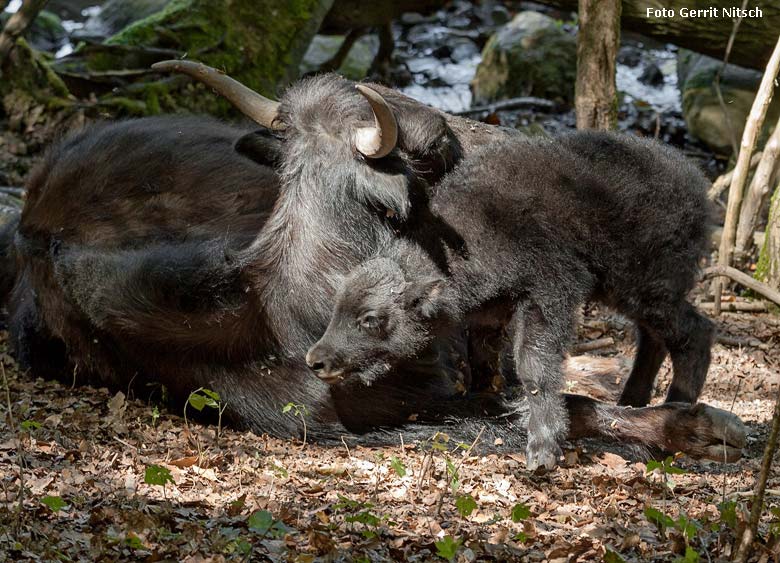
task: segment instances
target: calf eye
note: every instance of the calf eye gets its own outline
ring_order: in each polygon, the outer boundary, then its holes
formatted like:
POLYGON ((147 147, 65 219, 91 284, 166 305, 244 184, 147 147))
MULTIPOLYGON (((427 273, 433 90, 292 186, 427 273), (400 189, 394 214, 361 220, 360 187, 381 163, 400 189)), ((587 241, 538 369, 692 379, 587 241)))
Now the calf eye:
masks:
POLYGON ((376 315, 368 314, 360 318, 359 323, 361 328, 367 331, 375 331, 379 329, 381 324, 381 320, 376 315))

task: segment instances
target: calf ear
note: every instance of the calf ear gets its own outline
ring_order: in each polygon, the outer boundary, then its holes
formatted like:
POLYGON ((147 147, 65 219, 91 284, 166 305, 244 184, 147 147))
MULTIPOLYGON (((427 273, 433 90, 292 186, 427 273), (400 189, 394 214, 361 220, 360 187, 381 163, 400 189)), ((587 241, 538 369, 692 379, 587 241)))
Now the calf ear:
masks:
POLYGON ((234 145, 234 149, 242 155, 260 164, 274 168, 278 167, 281 161, 282 151, 282 141, 275 137, 271 131, 267 129, 258 129, 239 138, 234 145))
POLYGON ((408 309, 417 311, 422 317, 430 319, 435 317, 440 313, 444 303, 444 299, 443 294, 445 286, 445 280, 438 278, 431 278, 420 281, 410 282, 406 284, 404 291, 405 302, 408 309))

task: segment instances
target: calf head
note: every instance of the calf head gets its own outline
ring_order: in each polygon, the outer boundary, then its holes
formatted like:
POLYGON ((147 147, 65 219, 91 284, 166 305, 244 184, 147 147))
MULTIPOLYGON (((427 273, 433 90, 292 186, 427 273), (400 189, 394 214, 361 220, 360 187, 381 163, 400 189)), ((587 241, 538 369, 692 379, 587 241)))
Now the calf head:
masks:
POLYGON ((397 262, 388 258, 376 258, 361 264, 347 275, 337 294, 335 307, 325 334, 306 354, 306 363, 321 379, 329 383, 337 383, 349 377, 359 377, 367 386, 404 361, 413 358, 431 342, 437 321, 443 314, 446 303, 443 297, 445 281, 437 278, 423 278, 409 282, 397 262))

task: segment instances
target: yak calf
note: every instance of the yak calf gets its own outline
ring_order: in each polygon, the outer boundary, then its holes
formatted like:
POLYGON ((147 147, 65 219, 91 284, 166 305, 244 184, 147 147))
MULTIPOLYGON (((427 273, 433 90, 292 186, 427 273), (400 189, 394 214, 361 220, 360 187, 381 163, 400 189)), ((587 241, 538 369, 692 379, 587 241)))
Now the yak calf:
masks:
POLYGON ((635 137, 590 132, 573 134, 554 141, 512 140, 491 144, 462 162, 429 200, 433 219, 419 236, 396 240, 375 257, 350 272, 338 293, 334 312, 324 336, 307 353, 307 364, 328 382, 356 374, 369 384, 400 362, 422 351, 433 337, 465 324, 471 328, 500 325, 509 329, 516 371, 525 389, 530 409, 527 451, 527 468, 554 467, 560 455, 559 441, 567 436, 567 413, 561 393, 563 360, 573 336, 573 321, 577 308, 590 297, 610 305, 636 322, 639 334, 637 359, 620 402, 639 405, 647 404, 658 369, 668 349, 673 359, 674 376, 666 401, 696 403, 707 373, 714 326, 686 301, 706 248, 709 222, 705 177, 675 151, 635 137), (430 233, 438 224, 439 250, 430 233))

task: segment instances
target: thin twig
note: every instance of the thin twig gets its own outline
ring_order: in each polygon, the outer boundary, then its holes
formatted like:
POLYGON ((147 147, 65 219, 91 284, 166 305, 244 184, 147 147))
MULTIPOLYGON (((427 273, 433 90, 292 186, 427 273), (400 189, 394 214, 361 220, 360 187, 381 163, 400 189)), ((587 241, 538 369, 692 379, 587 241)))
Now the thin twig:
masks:
POLYGON ((0 371, 2 375, 3 383, 5 391, 8 413, 9 426, 16 439, 17 451, 17 458, 19 469, 19 481, 18 504, 18 510, 16 522, 17 532, 20 522, 20 520, 24 505, 25 482, 24 475, 24 450, 21 437, 17 432, 16 426, 14 421, 10 391, 5 369, 4 364, 0 361, 0 371))
POLYGON ((753 492, 753 503, 748 524, 743 533, 735 558, 735 563, 744 563, 750 554, 752 544, 757 532, 758 525, 763 507, 767 481, 777 445, 780 428, 780 385, 778 385, 778 394, 775 405, 773 417, 773 423, 765 449, 761 467, 753 492))
MULTIPOLYGON (((712 201, 717 200, 720 196, 730 185, 734 175, 734 169, 732 169, 717 178, 713 183, 707 194, 708 199, 712 201)), ((750 170, 754 169, 760 161, 763 154, 763 151, 757 151, 752 157, 750 163, 750 170)))
POLYGON ((487 111, 492 112, 528 107, 539 109, 552 109, 556 106, 551 100, 535 97, 517 97, 485 105, 475 106, 465 110, 456 113, 456 115, 471 115, 487 111))
POLYGON ((615 342, 612 337, 605 337, 597 339, 591 341, 585 342, 575 345, 573 351, 577 354, 596 350, 612 346, 615 342))

